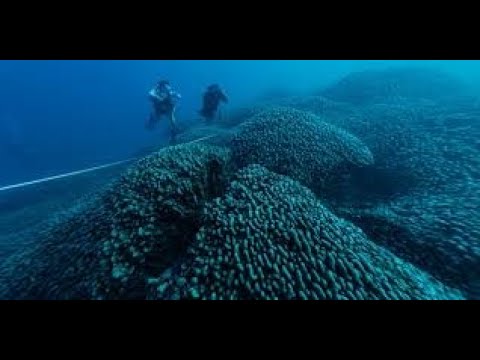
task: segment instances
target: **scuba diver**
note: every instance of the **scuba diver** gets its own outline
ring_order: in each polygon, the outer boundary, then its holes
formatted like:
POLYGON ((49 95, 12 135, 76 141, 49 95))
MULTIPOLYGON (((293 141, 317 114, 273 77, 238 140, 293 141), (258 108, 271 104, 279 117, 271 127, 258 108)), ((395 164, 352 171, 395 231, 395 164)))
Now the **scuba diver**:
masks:
POLYGON ((153 105, 153 110, 146 125, 147 129, 151 130, 163 116, 168 116, 170 123, 170 128, 171 136, 170 141, 174 144, 177 131, 177 126, 175 116, 176 105, 181 98, 181 95, 173 90, 168 80, 161 80, 156 85, 149 93, 149 98, 153 105))
POLYGON ((217 114, 219 106, 221 102, 228 103, 228 98, 225 92, 221 89, 219 85, 215 84, 209 86, 203 96, 203 107, 200 111, 200 115, 205 118, 207 122, 211 122, 217 114))

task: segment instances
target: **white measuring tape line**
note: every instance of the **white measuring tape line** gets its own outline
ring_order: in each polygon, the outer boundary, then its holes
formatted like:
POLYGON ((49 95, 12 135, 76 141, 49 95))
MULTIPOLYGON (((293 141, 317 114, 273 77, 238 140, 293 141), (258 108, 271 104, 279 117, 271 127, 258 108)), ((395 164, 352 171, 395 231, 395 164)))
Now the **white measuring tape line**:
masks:
POLYGON ((7 186, 0 188, 0 191, 5 191, 19 188, 38 184, 55 180, 87 173, 90 172, 96 171, 110 167, 116 166, 121 164, 135 160, 136 159, 129 159, 121 161, 112 163, 100 166, 77 171, 63 174, 59 175, 31 181, 7 186))
MULTIPOLYGON (((131 158, 129 159, 115 162, 95 167, 54 176, 21 183, 7 186, 0 188, 0 192, 21 188, 34 185, 51 181, 79 175, 100 170, 116 166, 139 159, 140 158, 131 158)), ((211 135, 206 137, 194 140, 190 142, 182 144, 181 145, 191 144, 209 139, 219 135, 211 135)))

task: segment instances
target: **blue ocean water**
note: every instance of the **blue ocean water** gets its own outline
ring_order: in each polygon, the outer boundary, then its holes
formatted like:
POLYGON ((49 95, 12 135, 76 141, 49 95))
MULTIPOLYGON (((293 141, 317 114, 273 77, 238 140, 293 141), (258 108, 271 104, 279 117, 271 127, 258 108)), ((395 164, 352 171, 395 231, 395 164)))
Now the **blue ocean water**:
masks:
POLYGON ((195 118, 201 103, 201 94, 206 86, 217 81, 229 91, 232 106, 244 104, 269 89, 280 89, 299 93, 322 88, 352 71, 383 68, 396 65, 419 65, 445 69, 473 84, 478 84, 480 73, 477 61, 293 61, 251 61, 243 60, 221 61, 101 61, 97 60, 87 61, 4 61, 0 62, 0 168, 0 186, 73 170, 123 158, 142 147, 164 140, 168 134, 166 123, 153 133, 144 131, 144 123, 150 110, 146 95, 149 90, 158 79, 168 78, 184 97, 178 109, 180 119, 195 118))
MULTIPOLYGON (((401 276, 414 272, 422 290, 384 295, 384 288, 372 298, 416 298, 477 298, 480 279, 480 231, 476 219, 478 203, 479 143, 476 139, 480 118, 480 61, 452 60, 183 60, 156 61, 144 60, 0 60, 0 188, 127 159, 153 147, 167 146, 169 142, 168 121, 163 121, 151 132, 144 127, 151 111, 147 95, 158 80, 167 79, 182 96, 177 109, 177 120, 186 133, 202 124, 199 114, 203 93, 209 84, 218 83, 227 91, 230 102, 225 106, 227 115, 236 120, 238 110, 269 102, 292 109, 278 115, 282 119, 294 118, 312 133, 320 132, 303 112, 313 113, 339 129, 336 136, 345 140, 352 134, 365 144, 346 149, 344 154, 354 154, 356 164, 375 160, 377 165, 354 170, 325 188, 323 173, 314 173, 315 181, 284 166, 268 160, 261 147, 240 152, 245 166, 258 163, 270 171, 289 177, 310 189, 333 212, 324 216, 346 219, 362 230, 372 244, 388 250, 406 264, 401 276), (394 81, 382 72, 390 69, 407 69, 407 76, 395 74, 394 81), (447 172, 463 180, 456 182, 444 177, 447 172), (448 270, 437 270, 438 263, 447 263, 448 270), (254 161, 249 158, 253 150, 266 157, 256 156, 254 161), (435 158, 436 168, 424 162, 435 158), (388 143, 383 138, 396 139, 388 143)), ((125 168, 121 167, 115 172, 100 172, 96 175, 84 175, 0 193, 0 257, 9 258, 16 267, 13 255, 22 244, 32 244, 31 233, 13 223, 22 222, 32 229, 57 217, 57 212, 77 204, 81 215, 83 201, 77 200, 118 177, 125 168)), ((315 166, 329 167, 318 159, 331 153, 312 142, 301 156, 289 157, 296 145, 308 143, 307 135, 295 139, 296 127, 291 127, 292 144, 287 144, 288 152, 276 151, 281 162, 293 162, 298 171, 304 164, 312 175, 315 166)), ((147 273, 161 289, 149 298, 177 298, 187 295, 172 284, 172 278, 179 282, 189 281, 189 275, 178 269, 176 264, 163 275, 147 273)), ((265 119, 253 117, 257 122, 251 123, 252 138, 238 130, 233 154, 245 140, 253 144, 265 132, 255 127, 265 119)), ((284 290, 292 299, 319 295, 306 285, 303 289, 284 290)), ((37 290, 16 297, 61 298, 60 292, 37 290)), ((132 270, 112 265, 115 280, 132 270)), ((246 170, 248 179, 264 173, 257 168, 246 169, 238 177, 246 170)), ((268 137, 259 142, 273 147, 281 136, 274 133, 272 144, 268 137)), ((250 291, 263 298, 270 290, 262 289, 250 291)), ((64 297, 82 297, 68 288, 64 297)), ((120 286, 116 297, 131 296, 120 286)), ((149 230, 139 225, 134 232, 142 235, 149 230)), ((107 298, 112 294, 98 294, 83 297, 107 298)), ((208 191, 223 196, 226 188, 208 191)), ((331 295, 325 297, 350 298, 344 294, 331 295)), ((271 118, 265 126, 278 126, 271 118)), ((82 223, 83 214, 72 220, 82 223)), ((363 264, 366 255, 354 261, 363 264)), ((80 242, 83 234, 71 238, 80 242)), ((359 298, 369 298, 359 290, 359 298)), ((0 278, 7 269, 6 265, 0 271, 0 278)), ((60 264, 43 264, 57 268, 60 264)), ((248 122, 249 116, 237 122, 248 122)), ((385 289, 396 288, 390 283, 385 289)), ((175 239, 179 234, 167 234, 175 239)), ((196 230, 187 236, 195 237, 196 230)), ((119 236, 115 228, 113 237, 119 236)))

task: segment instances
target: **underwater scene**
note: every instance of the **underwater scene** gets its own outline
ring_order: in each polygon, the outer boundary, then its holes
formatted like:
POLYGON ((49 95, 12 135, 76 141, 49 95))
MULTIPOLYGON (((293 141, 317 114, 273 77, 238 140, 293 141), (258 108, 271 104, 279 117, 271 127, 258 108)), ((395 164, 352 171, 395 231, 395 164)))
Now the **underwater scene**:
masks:
POLYGON ((480 61, 412 60, 148 60, 0 60, 0 300, 480 300, 480 61))

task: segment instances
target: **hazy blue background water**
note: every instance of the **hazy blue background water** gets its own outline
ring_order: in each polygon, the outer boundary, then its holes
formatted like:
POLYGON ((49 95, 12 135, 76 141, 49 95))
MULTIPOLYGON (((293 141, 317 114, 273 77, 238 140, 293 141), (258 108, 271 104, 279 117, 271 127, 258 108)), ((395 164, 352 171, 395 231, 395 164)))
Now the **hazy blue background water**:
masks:
POLYGON ((418 65, 436 67, 453 73, 470 83, 480 83, 480 69, 478 62, 468 61, 299 61, 260 60, 204 61, 126 61, 79 60, 63 61, 0 61, 0 186, 123 159, 143 147, 164 141, 167 135, 166 122, 154 132, 147 132, 143 126, 150 110, 146 95, 152 85, 160 78, 168 78, 183 95, 178 114, 179 120, 195 118, 200 105, 202 91, 209 83, 218 82, 226 88, 231 98, 231 107, 247 103, 264 91, 277 88, 303 93, 320 89, 352 71, 380 68, 399 65, 418 65))

